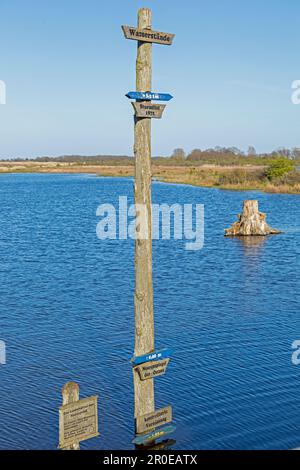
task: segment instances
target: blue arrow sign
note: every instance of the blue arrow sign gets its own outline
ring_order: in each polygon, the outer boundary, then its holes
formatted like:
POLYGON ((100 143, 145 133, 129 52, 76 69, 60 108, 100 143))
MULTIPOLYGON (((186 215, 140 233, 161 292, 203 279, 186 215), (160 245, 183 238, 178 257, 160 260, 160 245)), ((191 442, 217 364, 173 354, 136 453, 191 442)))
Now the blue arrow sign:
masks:
POLYGON ((137 436, 133 439, 132 443, 138 445, 142 445, 155 440, 173 432, 177 429, 175 425, 169 425, 151 432, 150 433, 137 436))
POLYGON ((141 356, 134 356, 131 360, 131 362, 135 365, 141 364, 147 362, 155 361, 160 360, 165 358, 169 358, 172 354, 172 350, 167 348, 162 350, 152 352, 148 354, 141 356))
POLYGON ((163 93, 145 92, 130 92, 125 95, 130 99, 137 100, 149 101, 153 100, 160 101, 170 101, 173 97, 172 95, 163 93))

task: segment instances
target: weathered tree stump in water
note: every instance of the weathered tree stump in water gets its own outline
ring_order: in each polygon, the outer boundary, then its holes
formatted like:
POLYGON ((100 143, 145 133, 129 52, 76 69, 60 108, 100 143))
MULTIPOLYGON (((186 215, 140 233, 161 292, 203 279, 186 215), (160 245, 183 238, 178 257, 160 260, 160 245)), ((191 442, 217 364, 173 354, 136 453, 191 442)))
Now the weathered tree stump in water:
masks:
POLYGON ((244 203, 243 210, 242 214, 238 214, 238 221, 233 224, 231 228, 225 230, 225 236, 264 236, 274 234, 278 234, 282 232, 272 228, 267 224, 266 219, 266 214, 259 212, 258 207, 258 200, 245 200, 244 203))

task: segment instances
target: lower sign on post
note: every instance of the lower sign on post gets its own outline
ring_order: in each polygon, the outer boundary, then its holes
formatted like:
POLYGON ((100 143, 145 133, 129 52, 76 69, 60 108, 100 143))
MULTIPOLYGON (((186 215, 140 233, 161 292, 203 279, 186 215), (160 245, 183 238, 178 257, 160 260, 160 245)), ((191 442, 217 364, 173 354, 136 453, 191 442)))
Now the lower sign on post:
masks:
POLYGON ((156 377, 165 374, 168 365, 170 360, 170 358, 169 358, 162 360, 158 361, 154 361, 137 366, 135 368, 138 372, 142 381, 156 377))
POLYGON ((173 425, 169 425, 159 429, 158 429, 154 431, 140 436, 136 436, 133 440, 132 443, 136 445, 146 445, 147 443, 155 441, 155 440, 160 438, 175 431, 177 426, 173 425))
POLYGON ((145 118, 152 118, 161 119, 164 110, 166 106, 167 105, 155 104, 157 103, 152 103, 145 101, 147 102, 132 102, 132 104, 135 110, 135 113, 136 117, 145 118))
POLYGON ((98 436, 98 413, 97 396, 92 396, 60 407, 59 412, 59 447, 64 448, 82 441, 98 436))
POLYGON ((172 408, 173 407, 169 406, 136 418, 136 429, 138 434, 144 433, 153 430, 158 427, 166 425, 172 421, 172 408))

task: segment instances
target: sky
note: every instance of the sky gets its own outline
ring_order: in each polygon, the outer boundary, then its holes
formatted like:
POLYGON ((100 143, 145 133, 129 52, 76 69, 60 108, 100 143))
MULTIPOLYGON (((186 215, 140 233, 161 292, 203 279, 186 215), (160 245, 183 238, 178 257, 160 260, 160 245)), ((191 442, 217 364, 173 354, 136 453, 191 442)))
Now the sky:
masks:
POLYGON ((0 43, 1 47, 0 78, 6 85, 6 105, 0 105, 0 158, 24 158, 72 154, 91 155, 100 154, 133 155, 133 113, 131 104, 124 94, 135 89, 136 42, 124 39, 121 24, 136 26, 138 7, 150 7, 153 12, 153 29, 177 34, 173 46, 153 45, 153 91, 171 93, 175 98, 168 104, 162 120, 153 120, 153 155, 169 156, 174 148, 181 147, 187 152, 195 148, 203 149, 218 146, 236 146, 245 150, 250 144, 260 152, 267 152, 282 146, 300 148, 300 107, 291 103, 292 81, 300 79, 299 45, 300 41, 300 0, 148 0, 0 0, 0 43))

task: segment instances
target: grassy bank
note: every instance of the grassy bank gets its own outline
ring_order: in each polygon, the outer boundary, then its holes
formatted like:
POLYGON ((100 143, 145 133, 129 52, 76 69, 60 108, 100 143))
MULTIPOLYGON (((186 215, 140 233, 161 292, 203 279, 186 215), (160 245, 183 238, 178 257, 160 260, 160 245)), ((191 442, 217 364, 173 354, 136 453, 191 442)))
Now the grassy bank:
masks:
MULTIPOLYGON (((275 193, 283 193, 300 194, 300 171, 290 171, 286 174, 271 180, 266 177, 266 172, 268 167, 260 165, 234 165, 228 166, 207 164, 197 165, 169 163, 163 165, 161 159, 153 161, 152 171, 154 177, 161 181, 172 183, 190 184, 195 186, 212 187, 223 189, 238 190, 258 190, 275 193)), ((84 173, 88 173, 103 176, 111 176, 126 177, 134 175, 134 163, 132 159, 124 164, 111 162, 98 164, 88 164, 76 162, 41 162, 33 161, 5 162, 0 162, 0 173, 84 173)))
POLYGON ((174 168, 170 169, 158 168, 154 173, 159 179, 166 182, 177 183, 190 184, 195 186, 212 187, 231 190, 260 190, 265 192, 278 193, 300 194, 300 172, 294 171, 275 180, 269 180, 265 175, 266 169, 262 167, 207 167, 184 168, 174 168))

